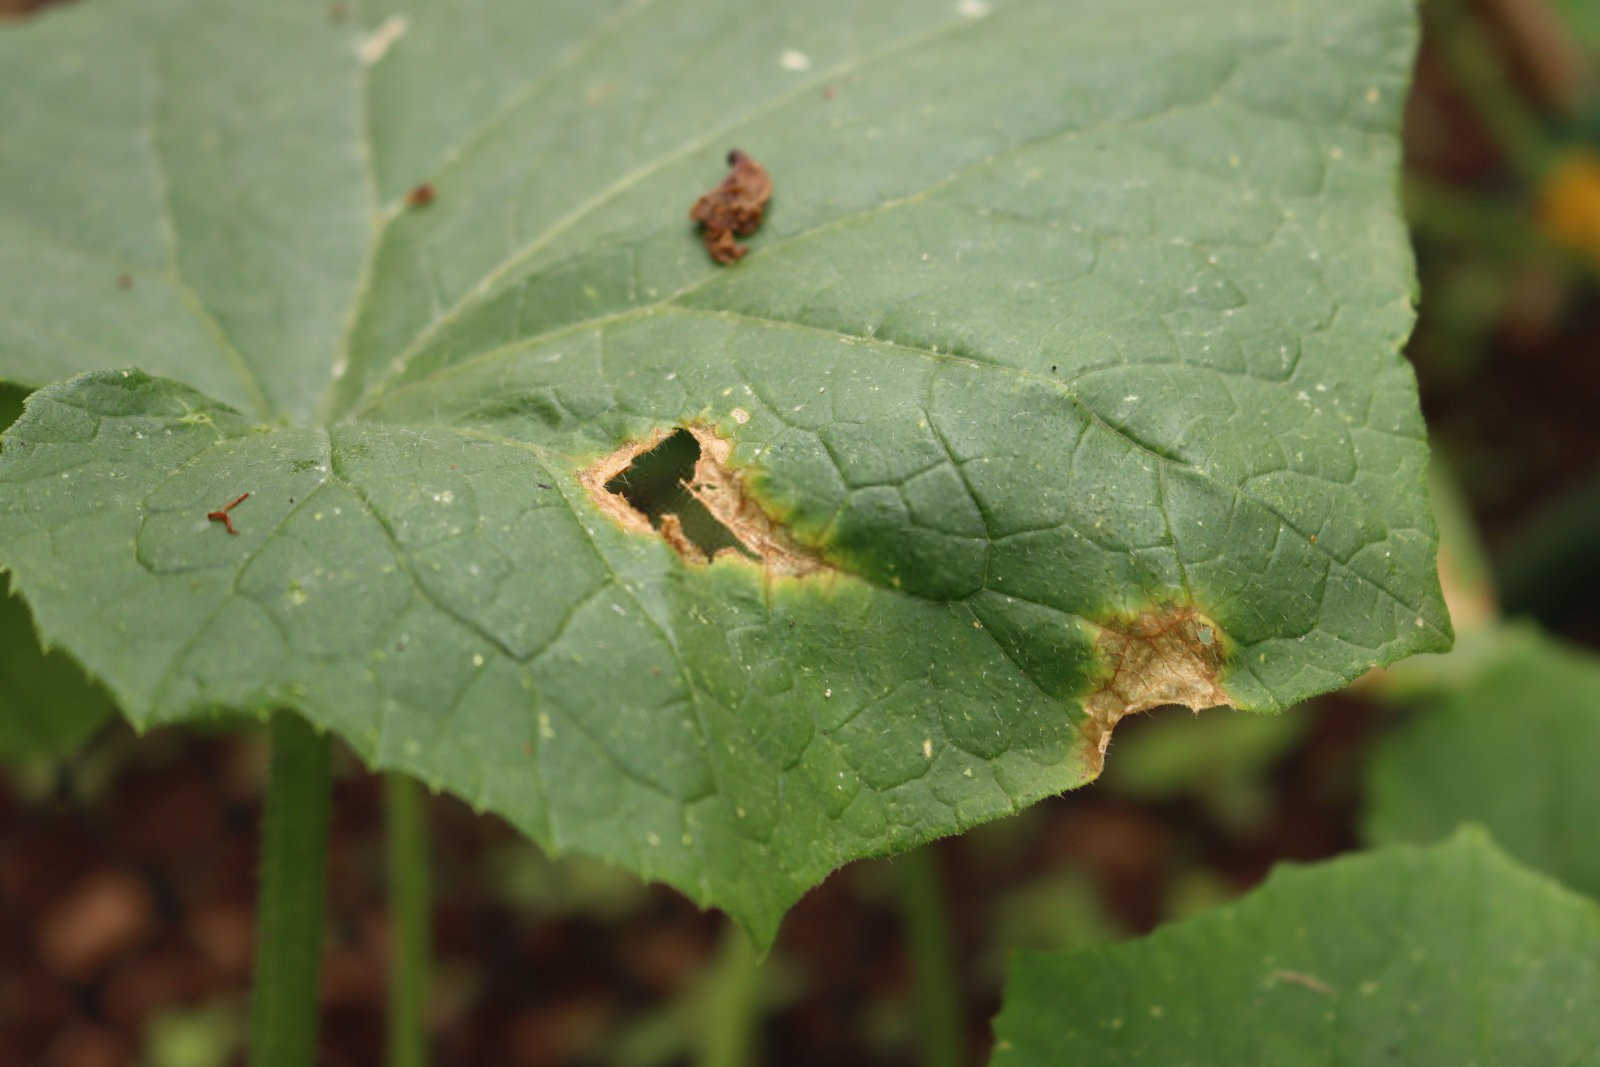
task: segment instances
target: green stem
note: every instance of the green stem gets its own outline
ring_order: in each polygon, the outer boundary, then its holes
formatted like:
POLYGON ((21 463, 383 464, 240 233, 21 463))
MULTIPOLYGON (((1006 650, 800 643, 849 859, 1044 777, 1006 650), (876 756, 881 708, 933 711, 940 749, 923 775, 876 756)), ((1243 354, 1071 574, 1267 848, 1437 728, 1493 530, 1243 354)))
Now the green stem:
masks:
POLYGON ((428 840, 424 797, 416 781, 399 774, 388 774, 385 781, 387 850, 392 949, 387 1030, 388 1034, 387 1059, 388 1067, 424 1067, 427 1058, 425 1006, 429 952, 429 912, 428 840))
POLYGON ((271 725, 271 761, 262 844, 257 952, 253 995, 251 1061, 254 1067, 304 1067, 315 1062, 318 991, 330 785, 330 741, 292 713, 277 713, 271 725))
POLYGON ((931 844, 895 859, 893 865, 899 877, 900 895, 916 988, 916 1011, 926 1067, 957 1067, 966 1060, 966 1037, 957 980, 934 848, 931 844))
POLYGON ((724 936, 718 960, 707 980, 704 1025, 701 1041, 700 1067, 740 1067, 750 1062, 749 1049, 758 1011, 761 986, 760 963, 749 937, 731 921, 724 936))

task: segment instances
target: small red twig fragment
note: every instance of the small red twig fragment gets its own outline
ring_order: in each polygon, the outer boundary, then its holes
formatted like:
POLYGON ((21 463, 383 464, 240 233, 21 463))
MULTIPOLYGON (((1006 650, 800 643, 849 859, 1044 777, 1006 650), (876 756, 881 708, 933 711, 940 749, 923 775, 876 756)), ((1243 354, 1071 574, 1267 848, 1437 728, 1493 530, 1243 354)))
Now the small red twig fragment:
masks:
POLYGON ((221 521, 229 534, 237 535, 238 531, 234 528, 229 513, 232 509, 250 496, 250 492, 245 492, 221 508, 207 513, 208 520, 215 522, 221 521))
POLYGON ((437 191, 432 182, 423 182, 409 191, 405 198, 406 204, 413 208, 420 208, 428 206, 436 199, 437 191))
POLYGON ((734 241, 734 236, 748 236, 760 225, 773 188, 770 175, 762 165, 740 150, 734 149, 728 153, 727 161, 731 169, 720 184, 700 197, 691 209, 690 218, 702 225, 705 247, 714 260, 723 264, 732 263, 745 255, 748 249, 734 241))

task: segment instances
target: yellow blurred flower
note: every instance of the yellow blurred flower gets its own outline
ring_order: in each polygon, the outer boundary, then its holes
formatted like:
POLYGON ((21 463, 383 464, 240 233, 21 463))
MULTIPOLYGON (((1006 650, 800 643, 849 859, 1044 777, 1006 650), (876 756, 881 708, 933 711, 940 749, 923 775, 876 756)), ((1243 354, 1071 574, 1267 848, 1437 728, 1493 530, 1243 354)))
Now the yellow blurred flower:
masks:
POLYGON ((1568 151, 1548 172, 1540 192, 1538 219, 1541 229, 1551 239, 1600 260, 1600 154, 1587 147, 1568 151))

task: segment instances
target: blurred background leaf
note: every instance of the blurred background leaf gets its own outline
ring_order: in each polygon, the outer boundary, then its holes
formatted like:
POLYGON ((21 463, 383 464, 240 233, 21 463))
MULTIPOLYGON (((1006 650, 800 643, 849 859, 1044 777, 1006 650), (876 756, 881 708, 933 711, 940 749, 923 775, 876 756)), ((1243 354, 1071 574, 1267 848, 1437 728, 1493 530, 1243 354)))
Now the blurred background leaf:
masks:
POLYGON ((996 1020, 995 1065, 1095 1064, 1208 1065, 1396 1062, 1422 1064, 1576 1064, 1593 1057, 1597 1028, 1587 1006, 1600 996, 1600 907, 1506 858, 1480 830, 1428 849, 1397 847, 1305 867, 1283 867, 1247 898, 1143 939, 1073 954, 1022 954, 1011 968, 1004 1009, 996 1020))
POLYGON ((1600 657, 1551 638, 1530 626, 1507 626, 1484 635, 1483 648, 1458 683, 1424 699, 1405 723, 1380 741, 1371 763, 1364 831, 1373 843, 1434 841, 1450 835, 1464 821, 1484 824, 1509 853, 1576 889, 1600 897, 1600 851, 1595 830, 1595 813, 1600 810, 1600 657))

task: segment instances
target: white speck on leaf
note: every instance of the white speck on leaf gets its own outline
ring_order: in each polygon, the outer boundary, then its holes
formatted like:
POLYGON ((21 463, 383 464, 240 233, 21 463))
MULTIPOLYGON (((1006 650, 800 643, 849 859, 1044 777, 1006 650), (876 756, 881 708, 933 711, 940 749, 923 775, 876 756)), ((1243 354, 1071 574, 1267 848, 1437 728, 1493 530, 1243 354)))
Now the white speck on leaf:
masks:
POLYGON ((958 13, 964 17, 977 19, 987 16, 992 11, 992 5, 986 0, 959 0, 957 7, 958 13))
POLYGON ((474 667, 482 667, 485 662, 484 656, 480 653, 474 653, 472 656, 472 662, 474 667))
POLYGON ((932 759, 933 755, 933 744, 931 738, 924 738, 922 745, 922 754, 925 759, 932 759))
POLYGON ((811 69, 812 61, 808 55, 793 48, 783 50, 779 58, 779 64, 783 69, 796 72, 803 72, 811 69))
POLYGON ((750 417, 749 413, 743 409, 735 407, 731 412, 731 416, 736 423, 742 425, 748 422, 750 417))

